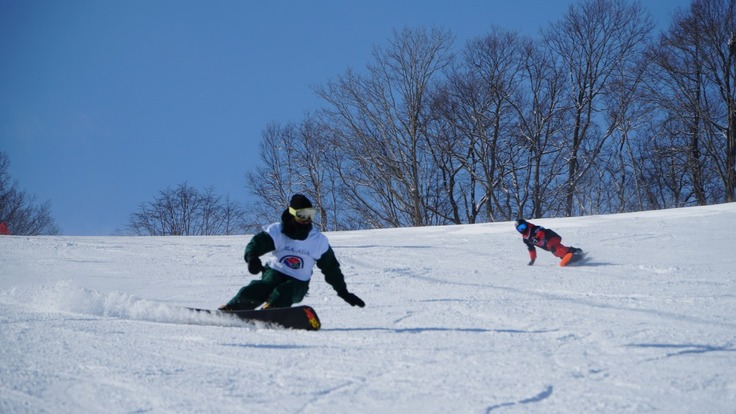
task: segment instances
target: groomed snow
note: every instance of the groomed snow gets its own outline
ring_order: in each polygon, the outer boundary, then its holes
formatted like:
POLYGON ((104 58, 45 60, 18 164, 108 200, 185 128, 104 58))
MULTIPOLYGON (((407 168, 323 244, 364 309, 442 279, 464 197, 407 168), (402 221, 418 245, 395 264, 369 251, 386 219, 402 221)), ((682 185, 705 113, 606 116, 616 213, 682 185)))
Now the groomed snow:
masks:
POLYGON ((561 233, 564 243, 584 248, 593 259, 584 266, 561 268, 551 254, 540 250, 536 265, 527 267, 528 253, 511 223, 327 233, 345 274, 349 289, 366 301, 366 308, 354 308, 339 299, 317 271, 304 303, 316 308, 324 328, 317 332, 272 329, 184 311, 183 306, 216 308, 251 279, 241 255, 251 235, 222 237, 0 237, 0 413, 540 413, 736 413, 736 264, 734 234, 736 203, 720 205, 618 215, 531 220, 561 233))

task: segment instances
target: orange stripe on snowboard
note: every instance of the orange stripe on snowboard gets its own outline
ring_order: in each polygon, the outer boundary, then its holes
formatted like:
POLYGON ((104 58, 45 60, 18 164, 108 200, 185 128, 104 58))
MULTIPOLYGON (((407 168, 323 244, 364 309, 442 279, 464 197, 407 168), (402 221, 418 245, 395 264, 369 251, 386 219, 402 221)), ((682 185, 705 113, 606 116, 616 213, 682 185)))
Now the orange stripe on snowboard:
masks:
POLYGON ((571 260, 573 256, 573 253, 567 253, 562 259, 560 263, 560 266, 566 266, 571 260))

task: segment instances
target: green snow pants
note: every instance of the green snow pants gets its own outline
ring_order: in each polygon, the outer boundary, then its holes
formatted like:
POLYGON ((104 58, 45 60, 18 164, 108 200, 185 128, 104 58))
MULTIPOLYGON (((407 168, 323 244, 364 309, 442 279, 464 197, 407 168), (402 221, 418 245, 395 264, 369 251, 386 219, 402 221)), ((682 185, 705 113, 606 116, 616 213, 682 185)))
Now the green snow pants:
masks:
POLYGON ((265 302, 271 307, 275 308, 284 307, 288 307, 303 300, 307 293, 309 288, 309 282, 296 279, 274 270, 267 266, 262 273, 261 279, 252 281, 247 285, 240 289, 236 295, 226 304, 233 309, 254 309, 265 302))

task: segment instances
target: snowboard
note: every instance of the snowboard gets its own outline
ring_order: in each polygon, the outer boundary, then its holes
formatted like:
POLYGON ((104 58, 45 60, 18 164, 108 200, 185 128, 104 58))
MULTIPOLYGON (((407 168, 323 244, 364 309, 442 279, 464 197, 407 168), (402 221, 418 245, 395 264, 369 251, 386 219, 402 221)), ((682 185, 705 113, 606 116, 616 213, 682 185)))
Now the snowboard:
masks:
POLYGON ((261 322, 277 325, 284 328, 303 330, 311 330, 315 331, 320 329, 321 325, 320 321, 315 310, 309 306, 304 305, 300 306, 283 308, 274 308, 254 310, 245 310, 224 312, 219 310, 215 310, 194 308, 188 308, 189 310, 197 312, 226 316, 231 315, 246 321, 261 322))
POLYGON ((587 256, 587 252, 579 251, 580 252, 566 254, 562 259, 559 266, 577 265, 585 263, 589 259, 587 256))

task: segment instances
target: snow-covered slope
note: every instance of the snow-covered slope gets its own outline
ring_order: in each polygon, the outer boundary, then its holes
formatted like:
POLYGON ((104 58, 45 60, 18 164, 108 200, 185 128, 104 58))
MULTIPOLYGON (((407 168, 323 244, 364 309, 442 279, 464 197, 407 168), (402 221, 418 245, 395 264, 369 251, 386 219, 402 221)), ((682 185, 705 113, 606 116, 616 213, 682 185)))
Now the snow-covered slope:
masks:
POLYGON ((585 266, 560 268, 552 255, 541 250, 535 266, 527 266, 528 254, 511 223, 327 233, 346 276, 348 287, 367 302, 366 308, 353 308, 340 300, 317 272, 305 302, 318 310, 324 328, 317 332, 278 330, 184 312, 181 306, 217 307, 251 279, 241 256, 250 237, 0 237, 0 413, 156 412, 281 413, 635 413, 735 413, 736 408, 736 262, 732 228, 736 225, 736 203, 713 206, 619 215, 533 220, 559 232, 564 242, 587 250, 592 258, 585 266))

